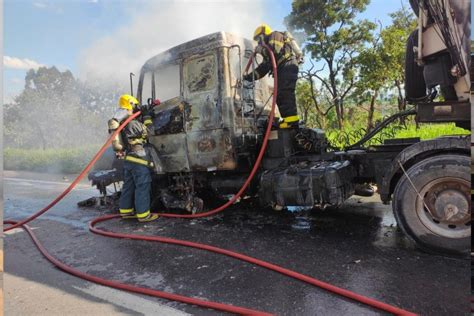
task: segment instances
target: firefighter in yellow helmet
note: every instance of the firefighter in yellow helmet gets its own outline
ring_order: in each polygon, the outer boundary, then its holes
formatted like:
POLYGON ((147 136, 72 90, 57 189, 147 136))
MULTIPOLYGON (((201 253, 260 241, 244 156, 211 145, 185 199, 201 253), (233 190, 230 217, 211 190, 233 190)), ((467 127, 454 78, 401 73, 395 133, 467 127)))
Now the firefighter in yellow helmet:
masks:
POLYGON ((302 53, 298 45, 289 32, 272 31, 269 26, 265 24, 261 24, 256 29, 254 33, 254 40, 258 42, 259 46, 257 46, 256 51, 263 56, 263 61, 253 72, 243 76, 243 80, 248 81, 257 80, 263 77, 268 73, 272 71, 272 63, 267 51, 262 45, 265 44, 269 46, 275 56, 275 60, 277 64, 278 87, 277 96, 277 104, 283 120, 280 124, 280 128, 298 127, 299 117, 297 111, 295 92, 299 69, 299 64, 303 62, 302 53))
MULTIPOLYGON (((150 213, 151 183, 152 179, 151 174, 152 160, 145 145, 147 141, 147 127, 137 119, 130 121, 113 142, 112 146, 118 157, 124 159, 123 168, 123 185, 119 202, 120 214, 125 218, 130 218, 135 217, 141 222, 151 221, 157 219, 159 215, 150 213)), ((118 103, 119 107, 113 118, 108 121, 109 134, 116 130, 124 120, 130 116, 139 104, 138 100, 130 95, 122 95, 119 99, 118 103)))

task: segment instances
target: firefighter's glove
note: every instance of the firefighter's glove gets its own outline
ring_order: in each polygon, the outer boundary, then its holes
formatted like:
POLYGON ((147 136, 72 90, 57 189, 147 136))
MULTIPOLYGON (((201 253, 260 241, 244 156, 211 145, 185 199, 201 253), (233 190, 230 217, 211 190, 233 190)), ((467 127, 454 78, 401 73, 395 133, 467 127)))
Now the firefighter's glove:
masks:
POLYGON ((153 111, 151 106, 146 105, 142 105, 140 108, 142 118, 145 125, 146 126, 148 126, 152 124, 153 111))
POLYGON ((146 105, 141 105, 137 107, 137 111, 140 111, 141 112, 141 116, 144 116, 148 114, 149 112, 148 106, 146 105))

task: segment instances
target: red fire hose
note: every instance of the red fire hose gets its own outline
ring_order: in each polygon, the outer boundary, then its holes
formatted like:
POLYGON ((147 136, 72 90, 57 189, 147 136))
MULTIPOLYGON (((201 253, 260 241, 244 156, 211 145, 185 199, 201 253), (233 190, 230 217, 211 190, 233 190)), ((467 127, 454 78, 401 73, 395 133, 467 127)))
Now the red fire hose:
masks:
POLYGON ((106 142, 100 149, 93 158, 75 180, 57 197, 50 203, 45 207, 36 213, 25 219, 16 223, 2 230, 6 232, 17 227, 22 226, 27 223, 33 220, 46 212, 55 205, 67 195, 84 177, 105 151, 111 144, 113 140, 127 124, 139 115, 140 115, 140 111, 132 115, 124 121, 122 125, 110 136, 106 142))
MULTIPOLYGON (((200 306, 237 314, 248 315, 270 315, 264 312, 215 302, 201 300, 170 293, 130 285, 89 275, 64 264, 49 254, 26 224, 44 213, 56 204, 76 186, 78 182, 82 179, 104 152, 118 133, 132 120, 141 113, 137 112, 128 118, 111 136, 81 173, 64 192, 44 208, 31 216, 19 222, 7 220, 3 223, 11 226, 4 228, 5 232, 17 227, 25 229, 42 254, 53 264, 64 271, 76 276, 92 282, 119 289, 200 306)), ((165 243, 201 249, 231 257, 254 264, 324 289, 334 293, 354 300, 375 308, 397 315, 416 315, 408 311, 393 306, 335 286, 296 272, 258 259, 224 249, 187 241, 155 236, 144 236, 103 231, 94 226, 98 223, 120 217, 120 215, 108 215, 94 219, 89 225, 89 229, 94 233, 115 238, 123 238, 165 243)), ((272 108, 268 120, 268 124, 264 135, 263 142, 255 163, 246 181, 236 195, 223 205, 215 209, 201 214, 183 215, 164 213, 160 216, 167 217, 195 218, 213 215, 223 210, 235 202, 247 188, 258 169, 266 148, 272 125, 276 101, 276 93, 273 93, 272 108)), ((274 91, 277 91, 277 70, 274 56, 269 47, 265 45, 272 62, 274 78, 274 91)), ((246 69, 250 66, 250 59, 246 69)))

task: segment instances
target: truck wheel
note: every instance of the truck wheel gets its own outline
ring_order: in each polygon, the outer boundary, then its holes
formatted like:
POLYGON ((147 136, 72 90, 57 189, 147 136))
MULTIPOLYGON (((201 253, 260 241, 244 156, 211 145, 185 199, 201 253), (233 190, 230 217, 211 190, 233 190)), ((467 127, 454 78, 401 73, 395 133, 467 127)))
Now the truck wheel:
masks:
POLYGON ((421 249, 433 252, 449 254, 459 254, 470 253, 471 222, 470 171, 470 159, 466 156, 447 154, 427 158, 417 163, 407 170, 407 175, 403 175, 396 186, 393 201, 393 209, 398 225, 421 249))

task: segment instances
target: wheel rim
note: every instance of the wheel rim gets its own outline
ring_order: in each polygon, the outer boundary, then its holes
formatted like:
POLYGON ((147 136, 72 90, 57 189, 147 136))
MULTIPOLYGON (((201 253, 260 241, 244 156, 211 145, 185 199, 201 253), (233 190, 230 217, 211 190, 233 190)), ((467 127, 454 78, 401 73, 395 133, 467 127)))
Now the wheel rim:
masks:
POLYGON ((419 219, 426 228, 438 235, 449 238, 463 238, 471 236, 471 210, 470 187, 469 181, 460 178, 448 177, 443 177, 429 182, 422 187, 416 200, 416 208, 419 219))

